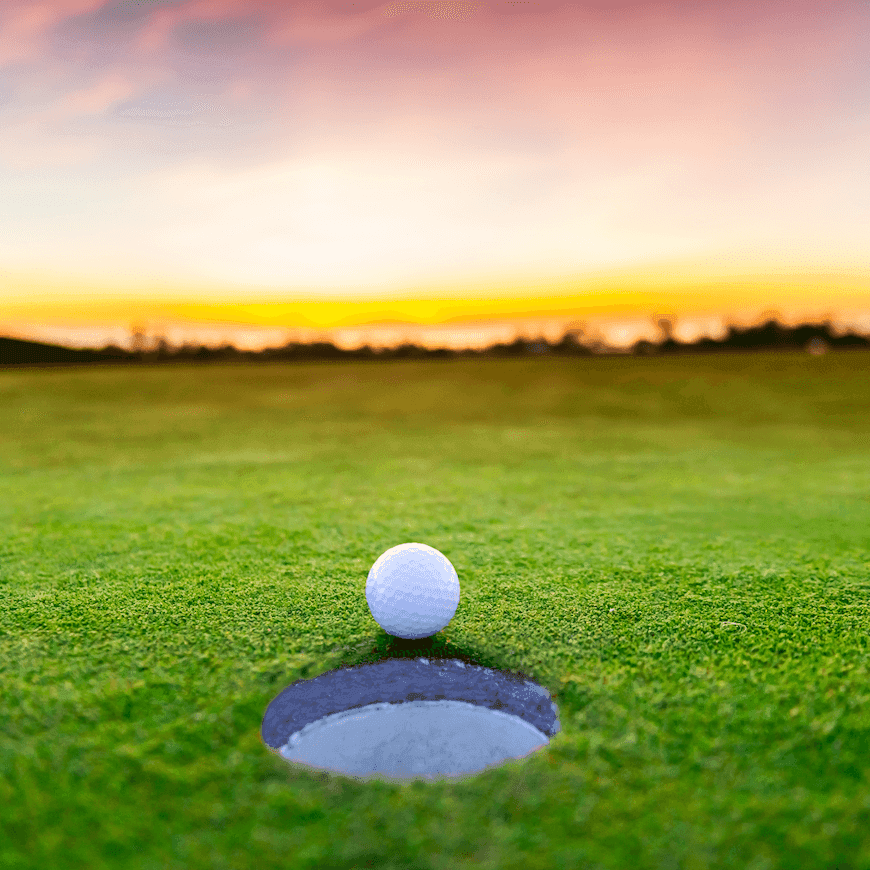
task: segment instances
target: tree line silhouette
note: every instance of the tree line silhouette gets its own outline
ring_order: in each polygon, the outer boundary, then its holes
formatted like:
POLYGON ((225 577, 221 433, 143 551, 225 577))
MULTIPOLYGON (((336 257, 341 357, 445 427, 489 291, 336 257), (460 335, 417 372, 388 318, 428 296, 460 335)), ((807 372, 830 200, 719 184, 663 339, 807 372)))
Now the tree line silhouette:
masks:
POLYGON ((0 365, 61 365, 99 363, 144 363, 182 361, 193 362, 227 361, 385 360, 430 358, 437 359, 471 357, 516 357, 549 354, 567 356, 589 356, 606 353, 616 353, 640 355, 700 353, 730 351, 804 350, 817 355, 832 349, 870 349, 870 336, 853 332, 837 333, 829 321, 791 326, 782 325, 775 317, 758 324, 742 327, 732 324, 721 338, 703 337, 691 342, 682 342, 675 338, 672 321, 659 320, 660 341, 639 340, 627 349, 613 348, 600 340, 588 337, 579 329, 567 330, 559 341, 551 342, 544 338, 518 338, 510 343, 496 343, 481 349, 426 348, 409 342, 390 348, 374 348, 367 345, 356 349, 343 349, 328 341, 306 343, 292 341, 280 346, 257 351, 241 350, 228 343, 218 347, 190 344, 174 346, 161 337, 149 346, 140 335, 132 350, 110 345, 100 349, 79 349, 0 336, 0 365))

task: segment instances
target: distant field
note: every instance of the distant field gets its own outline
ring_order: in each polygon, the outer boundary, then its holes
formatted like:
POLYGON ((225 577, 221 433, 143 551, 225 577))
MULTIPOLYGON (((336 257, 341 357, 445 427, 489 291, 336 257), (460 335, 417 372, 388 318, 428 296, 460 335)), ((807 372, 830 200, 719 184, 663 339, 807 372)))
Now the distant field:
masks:
POLYGON ((267 870, 271 868, 702 870, 706 868, 864 870, 870 866, 870 353, 853 351, 814 357, 804 353, 277 365, 0 370, 0 869, 267 870), (532 675, 554 693, 563 729, 545 750, 461 783, 370 784, 295 770, 265 749, 258 734, 265 706, 286 684, 365 656, 398 654, 369 615, 364 596, 365 574, 380 552, 405 540, 430 543, 452 559, 463 585, 459 610, 433 650, 532 675))

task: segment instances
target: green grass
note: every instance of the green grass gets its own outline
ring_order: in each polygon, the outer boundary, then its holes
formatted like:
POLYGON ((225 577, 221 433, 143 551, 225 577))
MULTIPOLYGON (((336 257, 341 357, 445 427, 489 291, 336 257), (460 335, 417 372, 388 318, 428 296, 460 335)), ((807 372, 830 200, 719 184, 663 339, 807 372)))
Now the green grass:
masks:
POLYGON ((706 868, 856 870, 870 867, 870 641, 870 354, 843 352, 817 358, 798 353, 677 358, 605 358, 0 371, 0 868, 258 869, 287 868, 689 870, 706 868), (552 690, 563 730, 540 752, 459 783, 368 783, 294 769, 264 747, 258 733, 266 705, 286 684, 365 657, 415 653, 390 643, 368 614, 364 593, 366 572, 379 553, 404 540, 429 542, 452 559, 462 582, 461 607, 432 650, 526 673, 552 690))

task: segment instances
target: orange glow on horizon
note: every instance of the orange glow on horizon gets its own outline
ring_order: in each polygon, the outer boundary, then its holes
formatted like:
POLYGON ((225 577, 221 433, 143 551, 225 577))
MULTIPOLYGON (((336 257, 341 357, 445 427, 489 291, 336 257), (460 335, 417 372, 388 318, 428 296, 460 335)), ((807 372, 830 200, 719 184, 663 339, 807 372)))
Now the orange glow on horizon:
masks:
POLYGON ((721 273, 717 276, 699 274, 683 264, 548 280, 470 282, 463 286, 418 287, 405 291, 347 295, 319 292, 276 294, 274 289, 257 294, 254 289, 220 291, 222 288, 174 288, 171 295, 152 285, 131 286, 126 292, 113 290, 109 282, 67 283, 41 276, 19 276, 15 298, 0 308, 0 328, 27 322, 128 324, 145 321, 203 322, 272 327, 324 329, 385 324, 433 325, 492 320, 605 316, 643 317, 666 313, 669 317, 710 313, 726 317, 738 310, 769 309, 788 311, 870 308, 870 271, 852 270, 757 274, 721 273))

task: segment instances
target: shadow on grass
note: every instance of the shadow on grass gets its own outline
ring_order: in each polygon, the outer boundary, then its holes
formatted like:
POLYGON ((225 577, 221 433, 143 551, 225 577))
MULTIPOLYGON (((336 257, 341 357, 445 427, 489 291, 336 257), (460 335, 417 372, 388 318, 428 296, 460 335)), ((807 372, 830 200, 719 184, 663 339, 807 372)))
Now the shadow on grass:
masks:
MULTIPOLYGON (((468 645, 456 644, 440 633, 428 638, 405 640, 381 631, 374 639, 351 649, 334 650, 328 666, 323 671, 354 667, 365 664, 373 664, 392 659, 408 659, 425 658, 429 660, 458 660, 470 665, 493 669, 507 676, 512 676, 518 679, 538 681, 535 676, 506 668, 501 660, 495 655, 468 645), (335 657, 336 652, 344 654, 335 657)), ((310 678, 307 674, 304 678, 310 678)))

